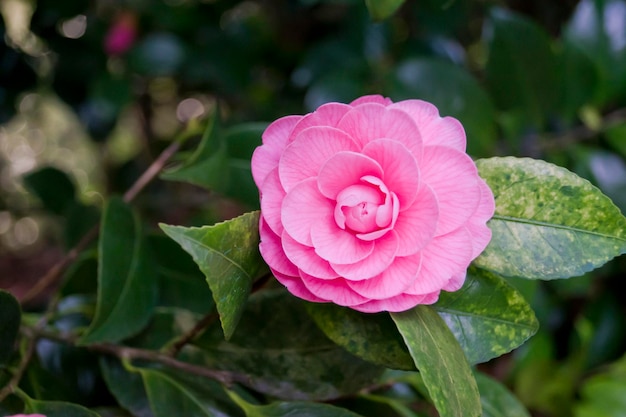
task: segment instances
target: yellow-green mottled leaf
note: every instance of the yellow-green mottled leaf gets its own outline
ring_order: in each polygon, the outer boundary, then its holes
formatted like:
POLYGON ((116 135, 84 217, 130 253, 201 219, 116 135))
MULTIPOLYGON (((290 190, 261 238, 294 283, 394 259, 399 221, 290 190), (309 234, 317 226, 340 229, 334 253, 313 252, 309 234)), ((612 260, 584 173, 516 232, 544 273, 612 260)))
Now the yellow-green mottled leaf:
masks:
POLYGON ((495 195, 496 213, 489 223, 493 236, 489 246, 474 262, 477 266, 505 276, 522 277, 532 279, 556 279, 581 275, 626 252, 626 219, 608 197, 590 183, 567 170, 543 161, 524 158, 505 157, 477 160, 480 176, 485 179, 495 195))

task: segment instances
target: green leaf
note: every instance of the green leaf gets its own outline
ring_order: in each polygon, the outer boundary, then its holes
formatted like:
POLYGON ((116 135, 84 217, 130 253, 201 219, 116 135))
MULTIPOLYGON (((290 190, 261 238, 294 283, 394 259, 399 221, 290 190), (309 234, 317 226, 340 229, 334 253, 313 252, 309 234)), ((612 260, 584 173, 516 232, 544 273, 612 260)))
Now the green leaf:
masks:
POLYGON ((425 58, 413 59, 401 62, 397 67, 394 74, 394 83, 391 87, 392 95, 396 100, 419 98, 433 103, 438 109, 442 116, 453 116, 461 122, 466 130, 468 153, 474 156, 484 156, 493 155, 496 137, 495 114, 492 102, 480 84, 465 70, 448 62, 425 58))
POLYGON ((108 388, 120 405, 132 413, 135 417, 153 417, 148 399, 141 376, 134 372, 130 372, 124 368, 122 364, 116 359, 104 356, 100 358, 100 366, 104 380, 108 388))
POLYGON ((489 377, 481 373, 476 372, 475 376, 481 396, 481 402, 483 410, 483 417, 530 417, 529 413, 521 403, 509 390, 496 380, 489 377))
POLYGON ((626 396, 624 396, 624 388, 626 385, 626 356, 623 357, 611 365, 603 372, 593 376, 584 382, 581 389, 582 400, 575 405, 574 412, 575 417, 620 417, 626 415, 626 396))
POLYGON ((65 172, 53 167, 46 167, 27 174, 24 178, 25 185, 41 200, 46 209, 58 215, 62 215, 67 207, 75 200, 76 189, 73 183, 65 172))
POLYGON ((599 80, 599 75, 597 70, 590 58, 583 51, 578 44, 569 42, 563 42, 562 49, 557 57, 559 66, 558 71, 560 75, 559 80, 561 84, 561 96, 559 105, 561 115, 568 121, 572 122, 576 119, 581 108, 585 105, 590 104, 598 88, 599 80))
POLYGON ((394 369, 415 370, 413 361, 395 325, 387 313, 375 314, 366 314, 330 303, 307 303, 307 311, 318 326, 331 340, 344 348, 349 352, 369 362, 394 369))
POLYGON ((372 19, 378 21, 386 19, 392 15, 401 7, 405 0, 364 0, 372 19))
POLYGON ((237 381, 261 392, 285 400, 326 400, 352 394, 374 383, 382 372, 382 368, 368 363, 352 355, 328 339, 307 314, 305 303, 282 289, 261 291, 250 296, 237 330, 229 342, 224 341, 219 328, 210 328, 192 344, 197 348, 189 346, 183 351, 186 360, 214 369, 223 370, 245 375, 245 380, 237 381))
POLYGON ((43 414, 47 417, 100 417, 98 414, 79 405, 65 402, 55 401, 39 401, 22 396, 22 398, 25 402, 26 406, 26 412, 31 413, 43 414))
POLYGON ((252 283, 263 262, 258 250, 259 238, 258 229, 259 211, 246 214, 231 220, 214 225, 197 228, 190 228, 160 224, 163 231, 189 253, 205 275, 213 296, 220 318, 225 338, 230 339, 236 327, 251 289, 252 283))
POLYGON ((15 343, 18 333, 21 320, 21 309, 17 300, 9 293, 0 289, 0 366, 8 362, 14 351, 15 343))
POLYGON ((256 405, 249 403, 232 391, 226 391, 231 399, 245 411, 246 417, 282 417, 286 416, 309 417, 359 417, 360 415, 345 409, 326 404, 299 401, 293 402, 275 402, 268 405, 256 405))
POLYGON ((98 281, 98 296, 95 316, 90 326, 80 340, 81 344, 86 344, 106 341, 117 342, 137 333, 148 323, 157 300, 157 283, 152 256, 143 236, 141 221, 121 199, 115 197, 110 200, 105 208, 100 234, 98 250, 99 258, 98 281))
POLYGON ((540 127, 553 110, 559 97, 556 61, 548 36, 537 24, 530 20, 500 8, 494 8, 486 22, 485 36, 489 50, 486 68, 486 81, 496 105, 501 109, 521 114, 527 123, 540 127))
POLYGON ((540 160, 507 157, 485 159, 477 161, 479 172, 494 192, 496 204, 496 213, 489 223, 493 236, 488 248, 474 261, 477 266, 501 275, 534 279, 556 279, 580 275, 602 265, 614 257, 626 252, 626 219, 615 205, 595 187, 587 181, 564 169, 540 160))
POLYGON ((164 171, 160 177, 166 180, 186 182, 213 190, 221 192, 227 189, 229 179, 227 175, 229 171, 228 167, 227 148, 220 131, 218 111, 216 110, 208 121, 207 125, 200 142, 197 148, 180 166, 164 171))
POLYGON ((481 415, 481 406, 479 394, 475 379, 462 349, 442 318, 431 307, 421 305, 409 310, 399 313, 390 313, 398 328, 420 373, 435 406, 441 417, 477 417, 481 415))
POLYGON ((459 290, 452 293, 442 292, 438 302, 432 306, 444 320, 461 345, 470 363, 482 363, 508 352, 519 346, 536 332, 539 324, 532 309, 521 294, 500 277, 488 272, 474 268, 470 268, 464 286, 459 290))

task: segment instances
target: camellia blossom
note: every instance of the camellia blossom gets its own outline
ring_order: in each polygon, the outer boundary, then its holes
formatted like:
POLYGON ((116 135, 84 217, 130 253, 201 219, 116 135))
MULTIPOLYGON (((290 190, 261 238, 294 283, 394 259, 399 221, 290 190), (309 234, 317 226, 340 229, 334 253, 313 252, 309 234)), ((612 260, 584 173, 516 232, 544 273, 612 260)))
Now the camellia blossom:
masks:
POLYGON ((436 107, 419 99, 394 102, 381 96, 364 96, 349 104, 327 103, 308 115, 283 117, 270 124, 263 134, 263 144, 255 150, 252 159, 252 173, 261 197, 260 252, 276 278, 294 295, 313 302, 331 302, 363 312, 403 311, 420 304, 433 304, 438 298, 441 290, 456 291, 463 285, 468 264, 483 251, 492 236, 486 223, 493 215, 495 206, 492 191, 478 175, 475 164, 465 152, 466 140, 464 129, 457 119, 440 116, 436 107))
POLYGON ((18 415, 6 416, 9 417, 46 417, 45 415, 39 414, 16 414, 18 415))

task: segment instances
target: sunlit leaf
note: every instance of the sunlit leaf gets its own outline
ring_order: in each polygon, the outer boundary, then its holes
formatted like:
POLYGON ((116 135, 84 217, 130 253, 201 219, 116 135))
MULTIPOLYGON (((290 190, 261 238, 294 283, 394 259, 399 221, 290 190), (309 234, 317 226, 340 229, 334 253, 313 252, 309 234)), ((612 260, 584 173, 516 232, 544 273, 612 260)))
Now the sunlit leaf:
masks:
POLYGON ((482 411, 477 384, 461 347, 442 318, 430 307, 421 305, 404 312, 390 314, 403 338, 428 390, 431 398, 441 417, 479 417, 482 411))
POLYGON ((481 402, 483 410, 483 417, 530 417, 529 413, 517 398, 505 387, 496 380, 489 377, 481 373, 476 372, 475 375, 481 397, 481 402))
POLYGON ((521 294, 500 277, 485 271, 470 267, 464 287, 453 293, 442 292, 439 300, 433 307, 445 321, 461 345, 470 363, 482 363, 499 356, 512 350, 520 345, 535 333, 539 325, 533 311, 521 294))
POLYGON ((614 257, 626 252, 626 219, 615 205, 595 187, 587 181, 564 169, 543 161, 508 157, 477 160, 479 172, 491 188, 496 200, 496 214, 488 224, 494 235, 488 247, 475 261, 475 265, 502 275, 538 279, 556 279, 580 275, 602 265, 614 257))
POLYGON ((263 262, 258 250, 259 238, 258 232, 259 212, 252 212, 234 219, 214 225, 197 228, 189 228, 178 226, 160 225, 163 231, 171 238, 181 245, 192 257, 206 277, 219 313, 225 338, 231 337, 237 325, 245 303, 250 292, 252 283, 263 262))
POLYGON ((148 322, 157 299, 157 283, 153 260, 142 233, 141 221, 120 198, 112 198, 106 206, 102 220, 98 252, 99 258, 98 281, 98 296, 95 317, 80 342, 84 344, 106 341, 114 342, 122 340, 139 332, 148 322))
POLYGON ((9 360, 14 350, 14 346, 20 325, 21 317, 21 310, 18 301, 8 292, 0 290, 0 365, 2 365, 9 360))

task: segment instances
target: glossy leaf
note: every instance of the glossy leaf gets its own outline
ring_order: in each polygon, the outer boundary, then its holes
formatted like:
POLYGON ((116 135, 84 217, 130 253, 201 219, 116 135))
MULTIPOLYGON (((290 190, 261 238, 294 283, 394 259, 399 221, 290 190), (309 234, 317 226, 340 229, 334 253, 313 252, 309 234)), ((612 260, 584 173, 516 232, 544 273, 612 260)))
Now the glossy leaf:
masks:
POLYGON ((508 352, 519 346, 537 331, 539 324, 532 309, 521 294, 500 277, 488 272, 474 268, 470 268, 464 286, 459 290, 452 293, 442 292, 438 302, 432 306, 444 320, 462 347, 470 363, 482 363, 508 352))
POLYGON ((102 222, 98 250, 99 261, 98 278, 98 296, 95 317, 80 342, 86 344, 105 341, 116 342, 138 333, 148 322, 157 300, 157 285, 153 259, 142 234, 141 221, 121 199, 112 197, 105 209, 102 222))
POLYGON ((406 344, 433 402, 441 417, 477 417, 481 415, 481 405, 477 385, 467 360, 460 346, 443 319, 431 307, 421 305, 409 310, 399 313, 390 313, 406 344))
POLYGON ((25 400, 26 406, 26 411, 29 413, 43 414, 47 417, 98 417, 100 415, 80 405, 65 402, 55 401, 40 401, 32 399, 21 398, 25 400))
POLYGON ((294 402, 275 402, 268 405, 256 405, 249 403, 232 391, 228 391, 228 394, 233 401, 243 409, 247 417, 282 417, 287 416, 310 417, 359 417, 359 414, 337 407, 328 404, 296 401, 294 402))
POLYGON ((210 368, 234 372, 247 376, 239 382, 256 390, 280 399, 289 400, 327 400, 355 393, 374 382, 382 372, 382 368, 368 363, 352 355, 326 337, 307 314, 304 302, 294 297, 285 289, 260 291, 250 297, 240 323, 230 341, 224 341, 219 329, 209 328, 201 337, 194 341, 195 349, 188 348, 183 352, 188 360, 210 368))
POLYGON ((529 413, 522 404, 509 390, 496 380, 489 377, 481 373, 476 372, 475 375, 481 397, 481 402, 483 410, 482 417, 530 417, 529 413))
POLYGON ((486 81, 496 105, 501 109, 523 115, 525 121, 538 127, 542 125, 553 110, 559 96, 556 60, 546 33, 534 22, 501 8, 494 8, 485 24, 484 34, 489 49, 486 67, 486 81))
POLYGON ((205 275, 219 313, 225 338, 230 339, 236 327, 251 289, 252 283, 263 262, 258 250, 259 237, 258 232, 259 212, 252 212, 234 219, 214 225, 197 228, 189 228, 178 226, 160 225, 163 231, 189 253, 205 275))
POLYGON ((307 310, 318 326, 331 340, 344 348, 349 352, 369 362, 394 369, 411 370, 415 369, 413 361, 393 321, 387 313, 375 314, 364 314, 357 311, 330 303, 307 303, 307 310))
POLYGON ((62 215, 66 209, 74 201, 76 192, 74 184, 66 173, 54 167, 46 167, 30 173, 24 177, 25 185, 36 194, 46 209, 58 215, 62 215))
POLYGON ((154 416, 150 408, 150 404, 144 386, 142 378, 138 373, 130 372, 116 359, 107 357, 100 357, 100 366, 104 380, 108 388, 120 405, 132 413, 135 417, 152 417, 154 416))
POLYGON ((0 366, 4 364, 9 360, 13 353, 20 325, 21 319, 21 309, 17 300, 8 292, 0 290, 0 366))
POLYGON ((386 19, 392 15, 401 7, 405 0, 365 0, 366 5, 372 18, 377 21, 386 19))
POLYGON ((532 279, 556 279, 580 275, 602 265, 614 257, 626 252, 626 219, 615 205, 595 187, 587 181, 564 169, 542 161, 507 157, 485 159, 477 161, 479 172, 491 188, 496 200, 496 213, 489 223, 493 236, 489 246, 475 261, 477 266, 505 276, 522 277, 532 279))

